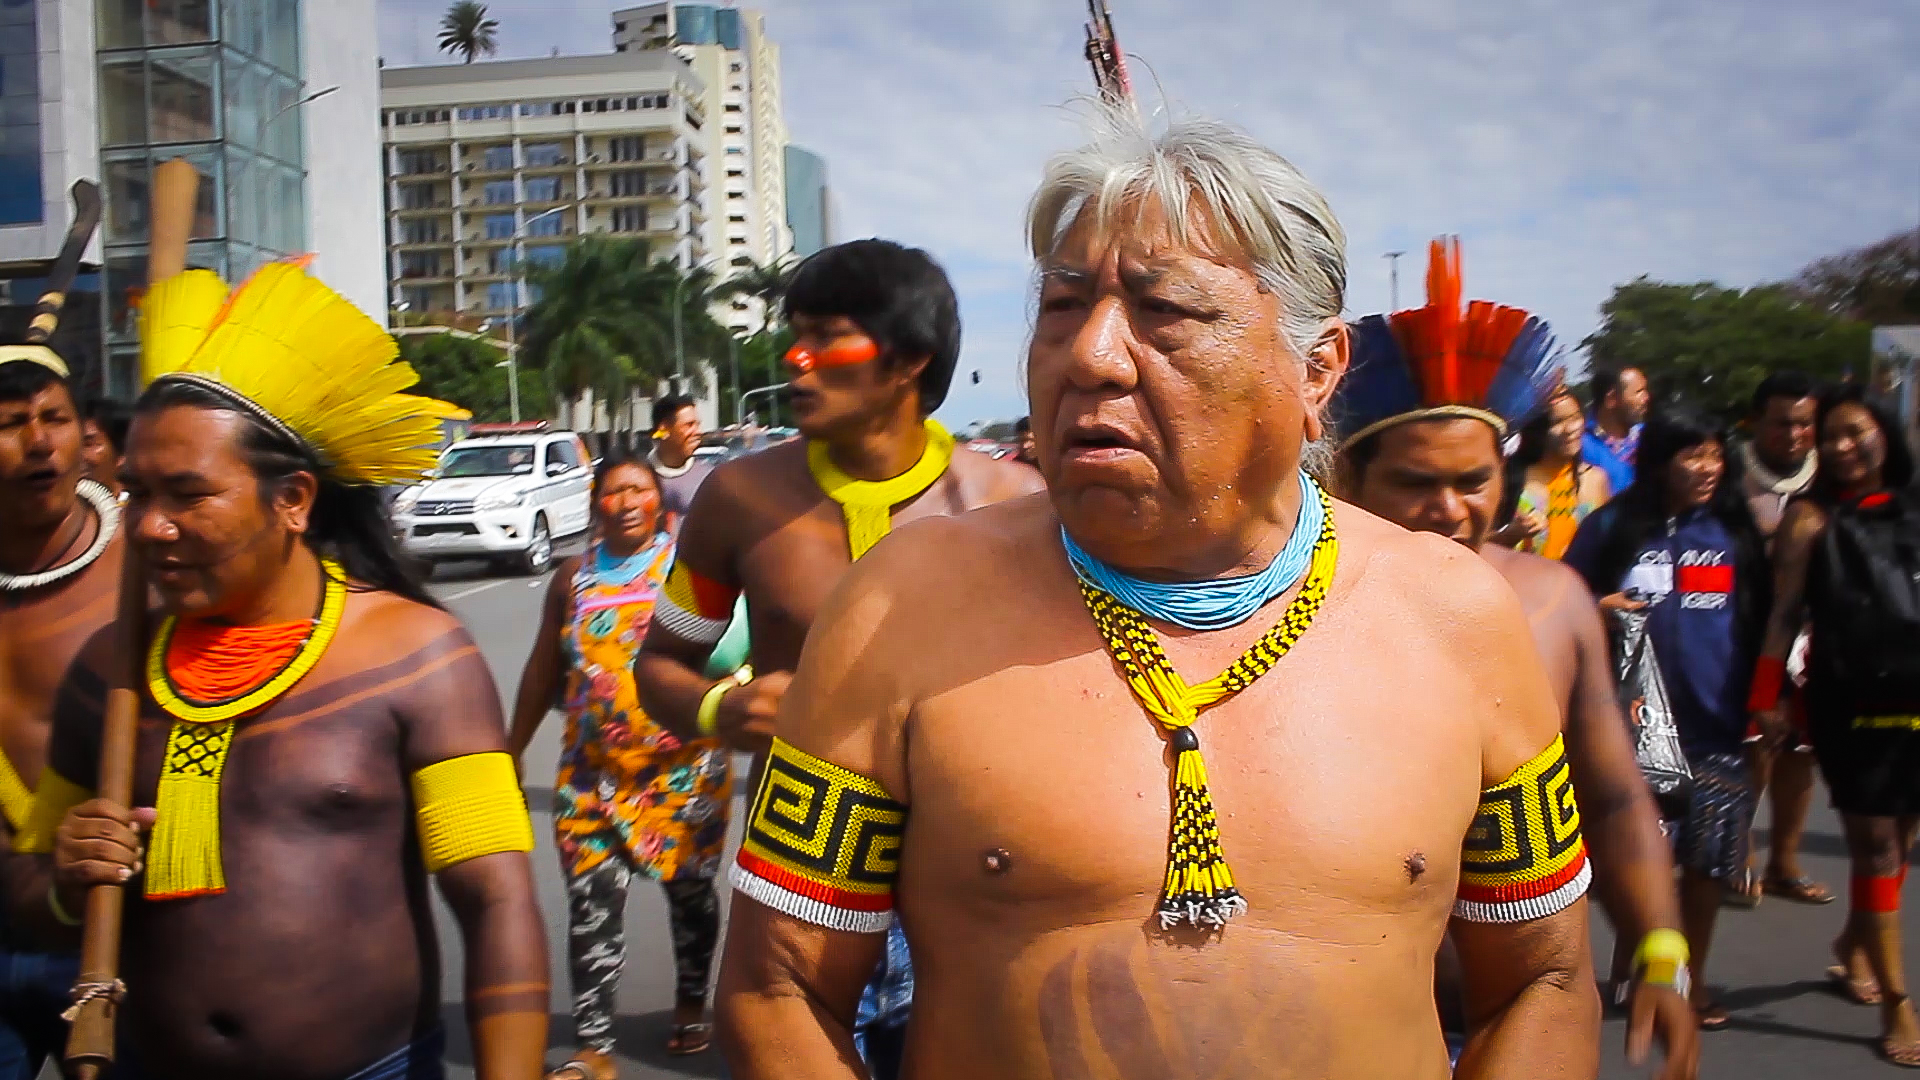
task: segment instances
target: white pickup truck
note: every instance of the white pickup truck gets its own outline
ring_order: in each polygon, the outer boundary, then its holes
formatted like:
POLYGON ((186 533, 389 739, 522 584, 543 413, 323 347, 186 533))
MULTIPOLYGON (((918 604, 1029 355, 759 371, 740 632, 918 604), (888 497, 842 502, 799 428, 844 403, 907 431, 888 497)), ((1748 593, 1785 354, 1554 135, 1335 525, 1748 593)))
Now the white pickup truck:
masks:
POLYGON ((509 563, 526 575, 545 573, 552 561, 555 539, 583 532, 590 526, 591 467, 584 443, 572 432, 535 432, 477 436, 455 443, 443 453, 433 479, 402 491, 393 504, 394 527, 406 552, 430 563, 458 559, 482 559, 509 563))

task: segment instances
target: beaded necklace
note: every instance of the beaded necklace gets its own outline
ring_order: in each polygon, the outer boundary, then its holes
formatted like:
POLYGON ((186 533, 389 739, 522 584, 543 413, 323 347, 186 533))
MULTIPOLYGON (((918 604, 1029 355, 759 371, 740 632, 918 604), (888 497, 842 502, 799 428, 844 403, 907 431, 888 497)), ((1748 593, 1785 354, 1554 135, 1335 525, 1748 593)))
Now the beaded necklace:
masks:
POLYGON ((1304 584, 1279 621, 1221 674, 1191 687, 1172 667, 1145 618, 1138 611, 1083 578, 1081 585, 1084 600, 1113 660, 1148 715, 1169 732, 1169 742, 1176 753, 1167 872, 1158 912, 1163 930, 1185 925, 1214 931, 1247 908, 1225 859, 1205 766, 1193 726, 1203 711, 1224 702, 1274 667, 1308 629, 1323 604, 1334 575, 1338 549, 1330 498, 1315 484, 1312 503, 1319 511, 1304 584))

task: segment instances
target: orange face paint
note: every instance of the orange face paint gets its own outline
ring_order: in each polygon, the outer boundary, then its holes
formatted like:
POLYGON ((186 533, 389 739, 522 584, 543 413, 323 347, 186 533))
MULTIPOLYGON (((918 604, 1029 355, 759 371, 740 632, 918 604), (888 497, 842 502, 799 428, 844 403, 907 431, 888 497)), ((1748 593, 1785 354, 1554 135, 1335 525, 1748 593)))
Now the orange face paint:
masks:
POLYGON ((870 362, 879 356, 879 346, 865 335, 845 340, 818 351, 808 349, 804 344, 796 343, 785 355, 785 362, 799 374, 805 374, 819 367, 834 367, 853 366, 870 362))

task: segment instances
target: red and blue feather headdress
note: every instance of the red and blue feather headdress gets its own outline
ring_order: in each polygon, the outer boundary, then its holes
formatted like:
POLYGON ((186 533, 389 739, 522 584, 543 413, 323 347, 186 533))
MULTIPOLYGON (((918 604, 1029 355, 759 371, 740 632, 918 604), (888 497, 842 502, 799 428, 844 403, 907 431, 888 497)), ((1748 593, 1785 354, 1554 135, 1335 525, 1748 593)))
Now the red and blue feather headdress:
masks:
POLYGON ((1502 437, 1541 408, 1563 376, 1560 352, 1548 323, 1526 311, 1477 299, 1462 307, 1461 255, 1458 237, 1441 237, 1431 243, 1426 306, 1385 315, 1370 315, 1351 325, 1351 364, 1341 387, 1337 415, 1347 446, 1397 424, 1427 419, 1470 418, 1486 422, 1502 437))

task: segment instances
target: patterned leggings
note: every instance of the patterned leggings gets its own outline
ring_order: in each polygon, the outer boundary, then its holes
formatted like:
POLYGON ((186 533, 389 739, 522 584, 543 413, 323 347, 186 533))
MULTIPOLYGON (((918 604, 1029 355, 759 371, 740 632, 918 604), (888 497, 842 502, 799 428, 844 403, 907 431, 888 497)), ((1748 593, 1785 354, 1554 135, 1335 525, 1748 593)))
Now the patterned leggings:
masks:
MULTIPOLYGON (((613 1026, 616 992, 625 961, 624 921, 629 885, 635 874, 627 860, 614 856, 582 874, 569 877, 569 948, 576 1039, 582 1047, 609 1054, 614 1050, 613 1026)), ((676 973, 677 1001, 684 1004, 705 1003, 710 969, 720 930, 717 894, 711 878, 661 882, 668 900, 676 973)))

